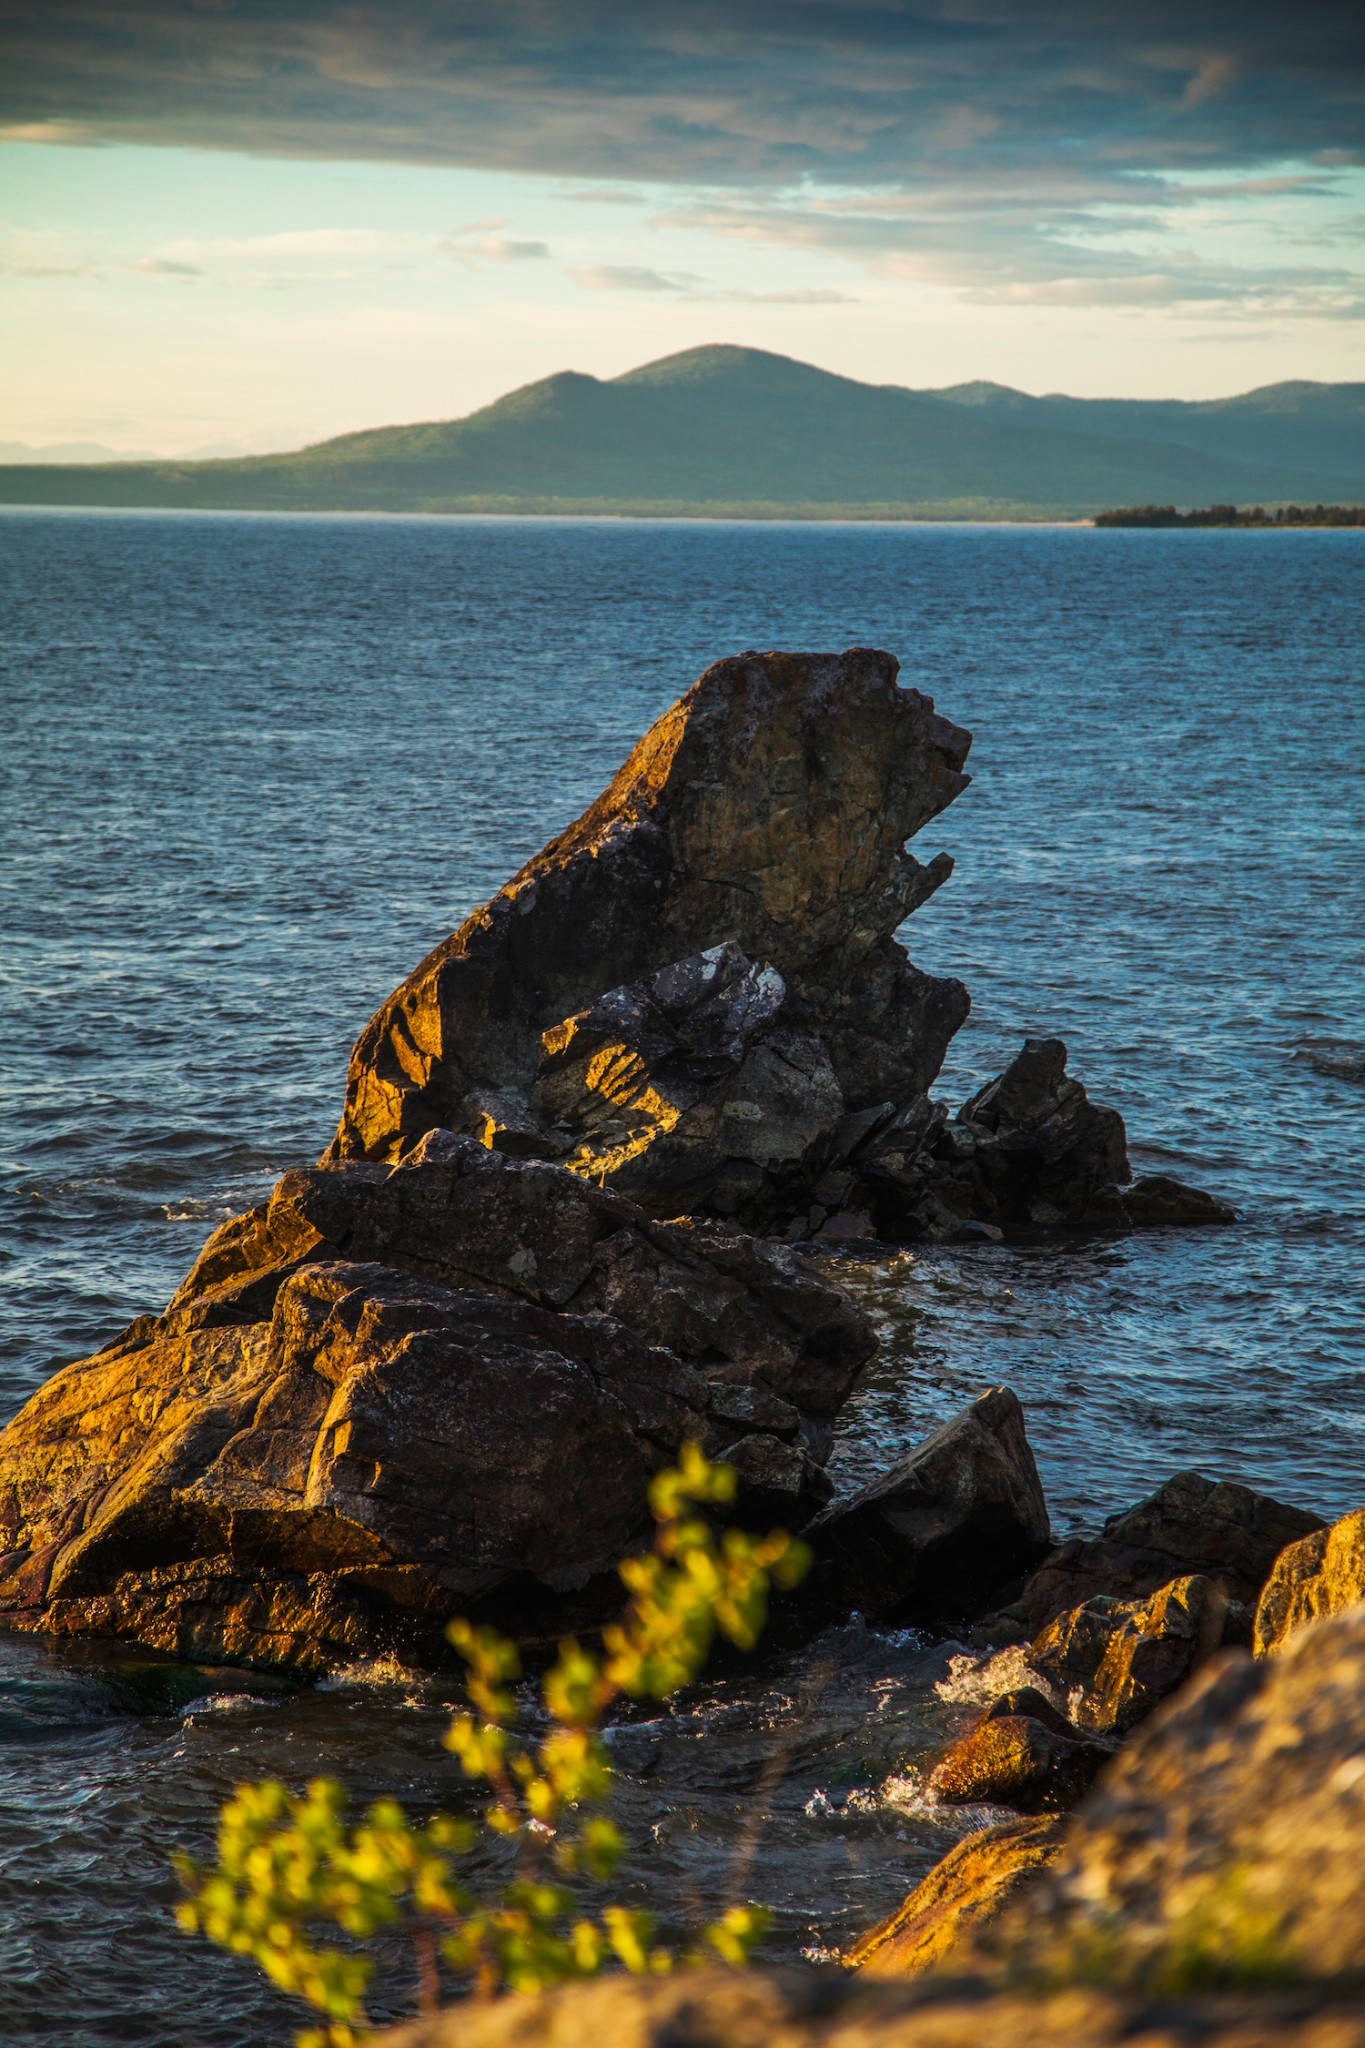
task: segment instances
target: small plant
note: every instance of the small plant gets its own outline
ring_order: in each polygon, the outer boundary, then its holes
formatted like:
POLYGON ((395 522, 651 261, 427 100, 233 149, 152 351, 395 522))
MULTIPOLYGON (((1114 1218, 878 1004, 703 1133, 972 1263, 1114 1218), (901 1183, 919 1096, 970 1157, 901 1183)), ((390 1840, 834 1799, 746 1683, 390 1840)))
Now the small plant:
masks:
POLYGON ((613 1776, 599 1728, 608 1707, 622 1695, 663 1701, 699 1676, 717 1631, 741 1649, 752 1648, 764 1626, 769 1585, 794 1586, 809 1566, 807 1547, 781 1530, 759 1538, 731 1528, 718 1538, 697 1508, 731 1500, 737 1475, 688 1444, 677 1467, 656 1475, 649 1493, 657 1530, 653 1552, 627 1559, 618 1569, 631 1598, 620 1620, 603 1631, 600 1656, 566 1639, 541 1688, 548 1729, 535 1741, 518 1737, 512 1685, 521 1674, 516 1646, 494 1631, 457 1620, 447 1633, 468 1664, 467 1711, 456 1716, 445 1738, 467 1777, 486 1786, 489 1795, 477 1822, 441 1813, 419 1826, 392 1800, 377 1801, 359 1823, 349 1822, 344 1788, 318 1779, 300 1796, 273 1780, 241 1786, 221 1810, 216 1863, 207 1868, 176 1859, 188 1896, 176 1911, 181 1926, 255 1960, 280 1989, 309 2003, 325 2023, 298 2035, 298 2048, 356 2048, 367 2028, 364 2000, 373 1965, 361 1946, 378 1935, 410 1934, 417 1961, 419 2011, 440 2005, 445 1971, 484 1998, 503 1990, 532 1991, 599 1972, 612 1958, 633 1972, 657 1972, 700 1960, 744 1963, 768 1922, 762 1908, 738 1905, 701 1930, 695 1948, 680 1958, 655 1944, 651 1917, 616 1904, 591 1917, 577 1910, 574 1881, 609 1881, 624 1850, 623 1838, 605 1810, 613 1776), (460 1876, 461 1863, 490 1835, 509 1844, 513 1868, 499 1895, 481 1900, 460 1876), (344 1946, 320 1938, 330 1926, 350 1938, 344 1946))

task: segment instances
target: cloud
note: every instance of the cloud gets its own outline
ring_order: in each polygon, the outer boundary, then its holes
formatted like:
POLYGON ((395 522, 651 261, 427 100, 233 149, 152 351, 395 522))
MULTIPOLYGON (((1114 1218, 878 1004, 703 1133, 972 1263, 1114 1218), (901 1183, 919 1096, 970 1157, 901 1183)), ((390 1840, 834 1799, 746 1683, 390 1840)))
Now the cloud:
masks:
POLYGON ((179 277, 197 278, 204 274, 200 267, 190 263, 153 256, 146 256, 133 261, 124 267, 136 272, 179 277))
POLYGON ((801 179, 898 180, 982 151, 1002 167, 1058 157, 1107 165, 1116 173, 1159 165, 1248 165, 1365 145, 1365 14, 1345 1, 1134 0, 1102 8, 1084 0, 804 0, 578 0, 569 8, 534 0, 60 0, 0 0, 6 62, 0 82, 0 122, 21 139, 160 142, 262 153, 473 165, 602 180, 705 182, 717 187, 801 179))
POLYGON ((0 261, 0 273, 32 279, 73 278, 99 274, 92 263, 79 263, 66 265, 54 264, 14 263, 0 261))
MULTIPOLYGON (((1269 221, 1261 242, 1288 241, 1285 209, 1302 208, 1321 226, 1365 157, 1365 13, 1356 0, 1132 0, 1119 7, 1078 0, 728 0, 580 0, 558 8, 543 0, 42 0, 0 0, 0 137, 25 142, 164 144, 266 155, 462 166, 581 180, 562 196, 616 206, 633 203, 643 183, 685 196, 661 217, 667 226, 854 263, 884 278, 1002 297, 1000 303, 1150 305, 1273 291, 1273 276, 1228 285, 1211 257, 1193 255, 1192 222, 1214 247, 1219 207, 1231 229, 1269 221)), ((547 259, 548 245, 514 239, 501 219, 457 230, 442 246, 475 266, 547 259)), ((678 270, 629 263, 588 265, 572 273, 587 290, 682 292, 700 282, 678 270)), ((1283 274, 1287 297, 1327 307, 1326 291, 1283 274)))
POLYGON ((670 275, 648 267, 635 265, 587 265, 571 269, 569 275, 584 289, 595 291, 680 292, 695 280, 686 275, 670 275))
POLYGON ((728 301, 755 304, 792 305, 810 306, 860 303, 856 298, 832 288, 810 288, 781 291, 759 292, 733 289, 707 295, 728 301))
POLYGON ((550 252, 546 243, 538 240, 518 240, 495 235, 485 237, 472 246, 472 253, 486 262, 509 263, 548 258, 550 252))
POLYGON ((636 205, 645 203, 645 195, 624 189, 602 188, 565 191, 557 195, 560 199, 582 203, 599 203, 617 205, 636 205))

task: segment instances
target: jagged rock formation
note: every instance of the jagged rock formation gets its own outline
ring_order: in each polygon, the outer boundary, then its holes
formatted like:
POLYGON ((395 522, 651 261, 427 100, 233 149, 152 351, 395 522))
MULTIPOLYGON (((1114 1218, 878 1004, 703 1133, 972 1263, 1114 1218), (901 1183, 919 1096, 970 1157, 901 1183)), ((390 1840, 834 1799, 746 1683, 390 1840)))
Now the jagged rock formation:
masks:
POLYGON ((800 1268, 785 1249, 722 1232, 657 1225, 626 1200, 550 1165, 509 1160, 469 1139, 434 1131, 396 1168, 356 1162, 286 1175, 266 1205, 216 1231, 163 1318, 141 1318, 112 1347, 53 1376, 0 1437, 0 1619, 12 1626, 129 1637, 183 1657, 284 1664, 309 1673, 364 1655, 440 1658, 444 1621, 496 1594, 505 1623, 580 1594, 643 1535, 648 1478, 690 1438, 731 1459, 742 1475, 740 1513, 802 1521, 826 1498, 830 1423, 873 1344, 864 1319, 841 1292, 800 1268))
POLYGON ((1297 1629, 1312 1621, 1345 1611, 1365 1600, 1365 1510, 1356 1510, 1329 1528, 1321 1527, 1281 1551, 1261 1595, 1254 1621, 1254 1648, 1261 1655, 1280 1649, 1297 1629))
POLYGON ((757 999, 768 1020, 821 1040, 848 1109, 924 1092, 969 1004, 961 985, 918 974, 891 935, 952 871, 945 855, 924 866, 904 852, 905 842, 960 793, 970 736, 935 713, 929 698, 896 686, 897 663, 886 653, 854 648, 843 655, 743 655, 715 664, 647 733, 599 800, 426 960, 378 1012, 356 1046, 334 1156, 393 1160, 435 1125, 469 1132, 513 1149, 557 1153, 528 1100, 546 1047, 574 1037, 581 1014, 615 991, 729 940, 767 978, 757 999))
POLYGON ((1130 1181, 1123 1122, 1066 1075, 1061 1041, 1036 1040, 953 1120, 926 1095, 970 1003, 962 984, 917 971, 893 934, 952 872, 946 853, 922 866, 904 845, 963 790, 970 737, 898 681, 891 655, 857 647, 842 654, 746 654, 715 664, 646 734, 602 797, 417 968, 370 1021, 353 1052, 343 1116, 328 1158, 395 1162, 434 1127, 468 1135, 509 1156, 549 1159, 629 1195, 654 1215, 715 1215, 788 1238, 877 1236, 894 1241, 1065 1224, 1124 1230, 1137 1223, 1227 1221, 1225 1207, 1164 1177, 1130 1181))
MULTIPOLYGON (((917 971, 893 935, 952 870, 946 854, 921 866, 904 844, 962 791, 969 737, 898 680, 891 655, 855 648, 842 655, 746 654, 717 664, 647 733, 604 795, 404 982, 358 1041, 338 1136, 318 1168, 284 1175, 269 1202, 217 1230, 163 1316, 141 1318, 105 1351, 54 1376, 0 1437, 0 1623, 131 1636, 186 1657, 286 1663, 306 1670, 387 1650, 430 1658, 450 1612, 496 1596, 504 1622, 598 1587, 644 1528, 648 1477, 690 1437, 738 1468, 741 1516, 806 1525, 828 1499, 832 1423, 874 1341, 856 1309, 779 1245, 739 1234, 915 1237, 1069 1223, 1125 1228, 1141 1208, 1206 1220, 1212 1204, 1173 1183, 1129 1189, 1123 1121, 1067 1076, 1060 1041, 1035 1041, 952 1121, 926 1094, 969 1004, 963 987, 917 971), (663 1220, 720 1217, 720 1230, 663 1220)), ((817 1530, 821 1600, 931 1623, 975 1618, 1046 1546, 1047 1513, 1014 1397, 998 1389, 817 1530)))

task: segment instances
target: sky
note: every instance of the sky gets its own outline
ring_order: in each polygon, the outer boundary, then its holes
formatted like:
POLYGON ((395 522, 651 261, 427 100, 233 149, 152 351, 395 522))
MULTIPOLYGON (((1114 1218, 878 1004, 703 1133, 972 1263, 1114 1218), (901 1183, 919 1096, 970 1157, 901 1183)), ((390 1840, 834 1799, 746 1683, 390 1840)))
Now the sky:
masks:
POLYGON ((289 448, 362 426, 463 415, 523 383, 569 368, 604 376, 713 340, 771 349, 868 381, 934 388, 983 377, 1037 392, 1201 399, 1288 379, 1365 380, 1365 5, 1218 0, 606 0, 42 0, 0 0, 0 442, 176 455, 289 448))

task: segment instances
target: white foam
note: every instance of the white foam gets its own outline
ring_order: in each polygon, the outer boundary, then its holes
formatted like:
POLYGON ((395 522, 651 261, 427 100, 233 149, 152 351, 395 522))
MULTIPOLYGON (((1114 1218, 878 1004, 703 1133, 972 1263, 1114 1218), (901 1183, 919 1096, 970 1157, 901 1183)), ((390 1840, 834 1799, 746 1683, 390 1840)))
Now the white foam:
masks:
POLYGON ((1051 1682, 1034 1671, 1026 1661, 1026 1645, 1012 1645, 994 1653, 964 1653, 951 1656, 948 1676, 935 1684, 935 1691, 942 1700, 958 1704, 987 1706, 1007 1693, 1029 1687, 1038 1691, 1061 1711, 1063 1704, 1051 1682))

